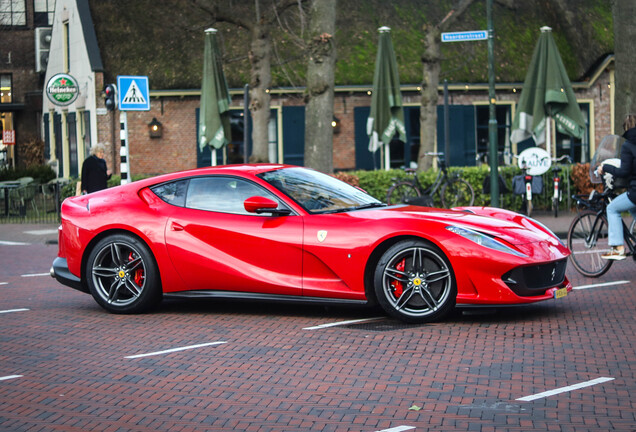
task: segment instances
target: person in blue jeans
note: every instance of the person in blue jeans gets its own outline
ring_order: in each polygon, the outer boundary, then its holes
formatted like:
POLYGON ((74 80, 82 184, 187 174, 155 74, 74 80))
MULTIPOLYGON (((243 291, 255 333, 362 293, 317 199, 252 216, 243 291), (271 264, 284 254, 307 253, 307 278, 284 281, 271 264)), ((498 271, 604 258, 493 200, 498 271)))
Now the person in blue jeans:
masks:
POLYGON ((623 226, 621 213, 627 211, 631 213, 632 217, 636 217, 636 114, 628 114, 625 119, 623 124, 624 132, 623 136, 626 140, 623 144, 621 150, 621 160, 620 167, 616 167, 608 164, 603 164, 599 172, 600 174, 607 173, 611 174, 615 177, 627 178, 629 183, 626 191, 614 199, 607 207, 608 231, 608 242, 610 247, 609 251, 601 256, 603 259, 622 260, 626 258, 623 242, 623 226))

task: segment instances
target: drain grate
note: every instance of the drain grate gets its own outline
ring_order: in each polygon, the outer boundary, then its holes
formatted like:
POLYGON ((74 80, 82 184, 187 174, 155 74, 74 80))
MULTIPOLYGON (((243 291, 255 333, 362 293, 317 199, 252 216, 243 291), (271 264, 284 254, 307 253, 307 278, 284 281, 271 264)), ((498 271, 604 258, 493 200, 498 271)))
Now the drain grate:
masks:
POLYGON ((343 327, 355 330, 369 331, 378 332, 397 331, 402 330, 422 327, 422 324, 409 324, 394 320, 387 319, 385 320, 381 320, 369 322, 352 324, 347 325, 343 327))

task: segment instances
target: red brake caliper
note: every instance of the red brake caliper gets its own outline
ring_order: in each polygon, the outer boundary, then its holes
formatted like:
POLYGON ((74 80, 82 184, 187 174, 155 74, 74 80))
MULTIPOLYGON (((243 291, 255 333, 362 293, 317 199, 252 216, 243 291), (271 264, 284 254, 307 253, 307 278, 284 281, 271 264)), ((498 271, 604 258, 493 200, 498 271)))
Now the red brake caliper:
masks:
MULTIPOLYGON (((403 288, 403 283, 396 280, 391 281, 391 283, 393 289, 396 300, 397 299, 402 295, 404 287, 403 288)), ((397 271, 403 272, 405 268, 405 259, 404 259, 398 263, 395 267, 397 271)))
MULTIPOLYGON (((135 282, 138 286, 142 286, 143 276, 143 271, 140 267, 139 269, 135 270, 133 278, 135 282)), ((130 252, 128 258, 129 262, 132 262, 135 258, 132 252, 130 252)))

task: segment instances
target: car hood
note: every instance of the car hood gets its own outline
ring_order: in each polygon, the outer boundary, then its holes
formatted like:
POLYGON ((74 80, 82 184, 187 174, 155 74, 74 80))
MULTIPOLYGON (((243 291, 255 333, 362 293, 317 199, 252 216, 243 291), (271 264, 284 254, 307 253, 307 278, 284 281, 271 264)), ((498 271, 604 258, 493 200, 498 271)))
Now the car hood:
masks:
POLYGON ((523 215, 506 210, 487 207, 468 207, 450 210, 413 206, 399 205, 376 211, 387 217, 403 219, 409 219, 449 226, 457 226, 475 230, 490 236, 499 238, 511 244, 518 245, 547 241, 552 243, 561 241, 547 228, 538 222, 523 215))

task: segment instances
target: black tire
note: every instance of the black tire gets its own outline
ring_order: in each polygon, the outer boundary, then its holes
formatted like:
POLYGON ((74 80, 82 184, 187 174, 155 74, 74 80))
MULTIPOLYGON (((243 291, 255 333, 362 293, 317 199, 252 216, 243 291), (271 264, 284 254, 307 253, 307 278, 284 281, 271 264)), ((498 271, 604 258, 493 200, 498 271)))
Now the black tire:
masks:
POLYGON ((559 203, 559 202, 558 198, 553 198, 553 202, 552 203, 554 215, 555 218, 558 217, 559 203))
POLYGON ((448 259, 436 246, 422 240, 403 240, 390 247, 382 256, 376 267, 374 275, 374 290, 379 304, 389 315, 408 323, 423 323, 435 321, 441 319, 453 309, 455 305, 457 293, 456 283, 453 270, 448 259))
POLYGON ((387 192, 387 204, 391 205, 403 203, 407 203, 411 200, 420 197, 420 193, 418 189, 410 182, 405 181, 401 181, 391 186, 387 192))
POLYGON ((609 250, 608 240, 607 223, 605 215, 601 215, 601 220, 599 225, 596 229, 596 235, 589 241, 587 240, 596 218, 596 213, 592 211, 585 211, 578 215, 573 221, 569 229, 567 239, 568 248, 571 250, 570 260, 578 272, 588 277, 598 277, 606 273, 612 265, 612 260, 606 260, 601 258, 601 254, 609 250))
POLYGON ((85 273, 89 288, 92 295, 98 304, 111 313, 141 313, 149 310, 157 305, 161 301, 162 295, 160 284, 160 278, 155 259, 147 246, 137 238, 122 234, 117 234, 106 237, 98 242, 91 252, 87 260, 85 273))
POLYGON ((472 206, 474 202, 474 191, 471 185, 466 181, 462 179, 454 179, 442 186, 441 195, 442 206, 445 208, 449 208, 465 206, 472 206))

